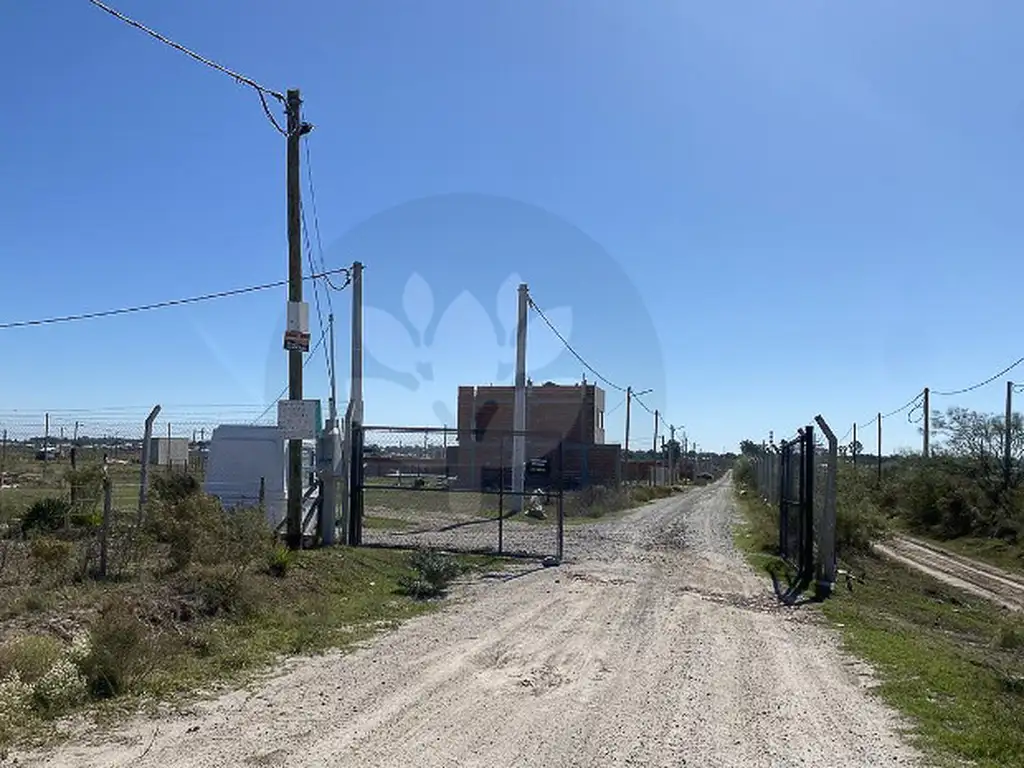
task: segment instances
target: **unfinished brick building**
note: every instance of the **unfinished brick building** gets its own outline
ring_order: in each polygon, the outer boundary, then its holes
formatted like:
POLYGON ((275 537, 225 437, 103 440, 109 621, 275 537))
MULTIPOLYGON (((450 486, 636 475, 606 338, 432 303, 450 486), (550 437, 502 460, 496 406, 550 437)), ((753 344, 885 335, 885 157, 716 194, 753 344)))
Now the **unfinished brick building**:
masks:
MULTIPOLYGON (((548 458, 554 468, 561 460, 562 479, 569 487, 615 483, 620 470, 620 445, 604 443, 605 391, 594 384, 559 385, 548 382, 542 385, 528 384, 526 395, 526 459, 548 458)), ((515 392, 512 386, 459 387, 457 425, 458 446, 450 457, 462 484, 472 486, 494 482, 499 477, 509 478, 511 471, 515 392)))

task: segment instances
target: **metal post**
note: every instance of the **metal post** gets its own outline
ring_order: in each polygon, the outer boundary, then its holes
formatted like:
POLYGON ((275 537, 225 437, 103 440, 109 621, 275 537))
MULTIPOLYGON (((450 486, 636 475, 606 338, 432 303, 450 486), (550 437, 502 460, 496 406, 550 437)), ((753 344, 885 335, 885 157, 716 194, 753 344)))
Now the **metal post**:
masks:
POLYGON ((879 412, 877 416, 877 478, 879 483, 881 483, 882 479, 882 414, 879 412))
POLYGON ((630 422, 632 390, 628 385, 626 393, 625 435, 624 437, 623 458, 622 462, 624 467, 623 476, 623 481, 628 484, 629 480, 629 474, 628 470, 629 462, 628 454, 629 450, 630 422))
POLYGON ((101 578, 106 578, 108 574, 108 548, 109 532, 112 514, 112 484, 107 472, 107 468, 104 464, 103 471, 103 510, 100 535, 100 557, 99 570, 101 578))
POLYGON ((43 454, 44 464, 49 461, 49 415, 47 412, 44 417, 44 439, 43 454))
POLYGON ((518 310, 514 405, 513 420, 512 483, 512 511, 517 512, 522 511, 525 476, 526 447, 525 443, 526 421, 526 353, 529 298, 528 287, 525 283, 518 286, 518 310))
POLYGON ((858 428, 856 421, 853 425, 853 442, 852 449, 853 465, 856 470, 857 466, 858 446, 857 430, 858 428))
POLYGON ((161 409, 161 405, 156 405, 152 410, 145 421, 142 448, 140 476, 140 491, 137 521, 141 525, 148 489, 148 478, 153 424, 161 409))
POLYGON ((930 389, 926 386, 923 391, 923 447, 922 454, 925 459, 930 458, 930 389))
POLYGON ((1011 483, 1012 454, 1013 404, 1013 395, 1014 385, 1012 381, 1008 381, 1006 391, 1004 430, 1004 489, 1009 490, 1011 483))
POLYGON ((835 547, 838 458, 838 441, 834 433, 820 414, 814 419, 825 435, 828 442, 828 472, 826 477, 825 500, 824 508, 818 522, 817 534, 818 540, 818 561, 816 571, 816 593, 819 599, 827 597, 831 592, 835 579, 836 554, 835 547))
POLYGON ((676 449, 675 436, 675 426, 670 424, 669 458, 668 456, 669 466, 669 483, 673 485, 675 484, 675 453, 676 449))

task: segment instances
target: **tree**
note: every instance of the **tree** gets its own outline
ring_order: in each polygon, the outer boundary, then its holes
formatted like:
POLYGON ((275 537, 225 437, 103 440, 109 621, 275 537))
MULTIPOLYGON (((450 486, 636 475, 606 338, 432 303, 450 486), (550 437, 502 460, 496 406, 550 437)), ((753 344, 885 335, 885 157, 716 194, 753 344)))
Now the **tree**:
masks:
MULTIPOLYGON (((1005 417, 986 414, 960 407, 951 407, 944 413, 934 412, 931 419, 931 432, 943 441, 935 447, 937 455, 945 455, 965 462, 969 471, 980 479, 1001 476, 1004 466, 1005 417)), ((1010 425, 1012 467, 1016 468, 1011 475, 1011 484, 1017 486, 1021 480, 1020 464, 1024 456, 1024 417, 1018 413, 1013 413, 1010 425)))
POLYGON ((742 455, 750 457, 761 455, 763 452, 763 446, 749 439, 741 440, 740 449, 742 455))
POLYGON ((852 440, 849 445, 849 450, 851 454, 856 455, 861 455, 863 451, 863 447, 862 443, 858 440, 852 440))

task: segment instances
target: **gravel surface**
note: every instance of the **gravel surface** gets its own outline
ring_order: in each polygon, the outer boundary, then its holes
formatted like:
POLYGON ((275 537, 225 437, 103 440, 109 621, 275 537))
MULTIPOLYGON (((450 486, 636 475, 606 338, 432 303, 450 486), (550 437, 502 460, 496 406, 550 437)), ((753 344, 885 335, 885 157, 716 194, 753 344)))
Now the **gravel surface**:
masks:
POLYGON ((753 574, 733 551, 729 530, 734 513, 729 485, 720 483, 652 504, 618 520, 567 529, 567 562, 558 568, 519 569, 461 586, 447 610, 411 621, 354 652, 294 661, 274 680, 195 706, 193 711, 156 720, 140 718, 88 744, 84 736, 49 756, 22 757, 21 765, 93 767, 350 766, 398 767, 493 766, 913 766, 921 759, 900 739, 898 719, 870 694, 871 675, 839 653, 836 638, 805 610, 779 608, 765 580, 753 574))
POLYGON ((988 600, 1009 610, 1018 611, 1024 610, 1024 578, 983 563, 947 551, 930 543, 900 535, 884 545, 875 545, 876 551, 907 566, 914 568, 954 587, 988 600))

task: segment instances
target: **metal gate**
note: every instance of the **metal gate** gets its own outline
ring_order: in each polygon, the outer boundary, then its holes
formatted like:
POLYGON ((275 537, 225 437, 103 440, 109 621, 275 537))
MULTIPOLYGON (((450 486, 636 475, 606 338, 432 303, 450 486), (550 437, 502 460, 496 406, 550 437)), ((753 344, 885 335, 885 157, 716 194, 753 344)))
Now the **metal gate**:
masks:
POLYGON ((354 426, 352 432, 350 543, 361 545, 410 548, 562 559, 564 536, 564 449, 560 438, 527 433, 496 432, 459 434, 456 429, 423 427, 354 426), (522 441, 526 460, 523 466, 524 492, 513 492, 513 448, 517 437, 522 441))
POLYGON ((783 559, 797 569, 798 580, 812 577, 814 565, 814 498, 815 452, 814 430, 812 426, 807 426, 799 430, 796 439, 781 443, 779 510, 779 550, 783 559))

